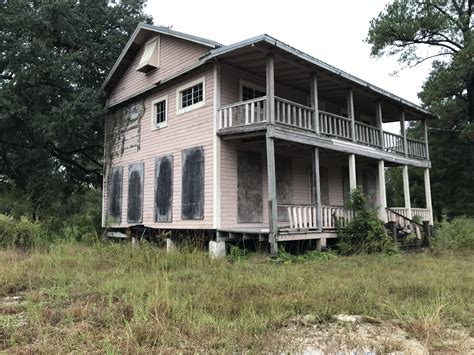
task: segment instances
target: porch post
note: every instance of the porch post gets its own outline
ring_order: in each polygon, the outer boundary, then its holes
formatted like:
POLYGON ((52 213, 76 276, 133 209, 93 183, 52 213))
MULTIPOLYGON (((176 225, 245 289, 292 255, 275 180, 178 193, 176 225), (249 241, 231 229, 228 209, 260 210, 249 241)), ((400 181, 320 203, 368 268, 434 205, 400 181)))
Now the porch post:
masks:
POLYGON ((425 191, 426 207, 429 211, 429 221, 432 226, 434 223, 433 215, 432 202, 431 196, 430 177, 430 171, 427 167, 424 171, 424 177, 425 191))
POLYGON ((377 127, 379 128, 379 132, 380 146, 383 150, 385 148, 384 145, 383 125, 382 107, 380 101, 377 101, 376 114, 377 127))
POLYGON ((428 160, 430 159, 429 155, 428 136, 428 129, 426 119, 423 119, 421 122, 422 128, 423 140, 425 144, 426 155, 425 153, 425 155, 428 160))
POLYGON ((349 154, 349 178, 350 192, 351 192, 357 188, 356 171, 356 163, 355 154, 349 154))
POLYGON ((379 160, 378 163, 378 172, 379 194, 379 217, 385 224, 388 221, 386 207, 387 209, 386 190, 385 171, 384 160, 379 160))
POLYGON ((319 152, 319 147, 314 147, 313 156, 313 164, 314 188, 313 190, 315 195, 314 200, 316 203, 316 217, 317 229, 321 232, 323 228, 322 210, 321 197, 321 189, 320 185, 321 185, 320 175, 319 152))
POLYGON ((267 123, 266 146, 267 165, 268 187, 269 226, 269 242, 271 255, 276 255, 278 250, 276 238, 278 234, 278 224, 277 203, 276 184, 275 161, 273 130, 275 119, 274 80, 274 58, 272 54, 268 54, 266 58, 266 91, 267 95, 266 106, 267 123))
POLYGON ((405 122, 405 114, 402 108, 401 112, 400 121, 400 128, 401 134, 403 137, 403 144, 405 156, 408 156, 408 151, 407 140, 405 122))
POLYGON ((407 218, 412 219, 411 202, 409 185, 409 181, 408 166, 404 164, 403 169, 403 185, 404 193, 405 207, 407 210, 407 218))
POLYGON ((314 129, 316 134, 320 134, 319 119, 319 110, 318 97, 317 78, 316 73, 312 73, 311 76, 311 105, 313 109, 314 107, 314 129))
POLYGON ((353 93, 352 88, 349 88, 347 94, 347 106, 348 118, 351 119, 351 123, 352 141, 356 143, 356 136, 355 119, 354 110, 353 93))

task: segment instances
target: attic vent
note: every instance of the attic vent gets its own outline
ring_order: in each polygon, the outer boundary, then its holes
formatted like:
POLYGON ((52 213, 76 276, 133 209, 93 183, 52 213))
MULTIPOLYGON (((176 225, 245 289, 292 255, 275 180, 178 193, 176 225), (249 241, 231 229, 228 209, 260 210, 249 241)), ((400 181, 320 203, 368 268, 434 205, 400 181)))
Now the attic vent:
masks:
POLYGON ((145 49, 136 70, 142 72, 146 73, 150 71, 159 67, 159 36, 153 40, 145 44, 145 49))

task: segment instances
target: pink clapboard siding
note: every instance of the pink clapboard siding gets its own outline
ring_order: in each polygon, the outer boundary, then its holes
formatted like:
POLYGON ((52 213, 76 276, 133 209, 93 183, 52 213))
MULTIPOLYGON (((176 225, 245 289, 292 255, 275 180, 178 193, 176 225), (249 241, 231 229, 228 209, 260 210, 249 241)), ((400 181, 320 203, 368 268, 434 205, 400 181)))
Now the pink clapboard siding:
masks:
MULTIPOLYGON (((128 150, 120 157, 113 160, 112 166, 123 166, 122 222, 114 227, 128 227, 127 218, 128 180, 128 167, 130 163, 144 162, 145 166, 144 181, 144 203, 143 224, 152 228, 177 229, 209 229, 213 227, 213 141, 214 137, 213 126, 213 96, 214 80, 212 68, 200 73, 194 74, 163 90, 154 92, 145 99, 145 113, 141 121, 141 138, 140 151, 128 150), (182 159, 181 154, 182 150, 197 146, 202 146, 204 153, 204 220, 181 220, 182 159), (174 155, 173 173, 172 222, 154 222, 154 192, 155 158, 164 155, 174 155), (205 105, 185 113, 176 114, 176 89, 201 77, 205 77, 205 105), (153 131, 151 121, 152 101, 167 95, 168 105, 167 127, 153 131)), ((107 208, 106 202, 103 208, 107 208)))
POLYGON ((112 105, 125 99, 147 88, 151 87, 159 81, 167 78, 197 63, 200 57, 209 51, 208 47, 198 44, 162 34, 160 34, 160 68, 147 74, 137 71, 136 68, 140 60, 144 50, 144 46, 139 50, 120 80, 108 97, 108 105, 112 105))

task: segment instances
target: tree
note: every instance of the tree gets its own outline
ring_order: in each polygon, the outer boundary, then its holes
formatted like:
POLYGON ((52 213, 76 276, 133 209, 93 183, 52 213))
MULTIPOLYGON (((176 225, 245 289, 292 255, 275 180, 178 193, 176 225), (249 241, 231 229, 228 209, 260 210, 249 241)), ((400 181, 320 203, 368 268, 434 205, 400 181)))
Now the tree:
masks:
MULTIPOLYGON (((440 117, 432 122, 429 133, 430 149, 430 157, 433 163, 432 173, 434 206, 438 216, 443 213, 453 216, 461 214, 474 214, 473 204, 474 192, 474 67, 473 11, 474 0, 396 0, 386 6, 383 12, 371 21, 367 41, 372 45, 371 54, 375 56, 390 55, 398 56, 399 62, 406 67, 412 68, 427 60, 433 61, 431 71, 419 95, 423 105, 440 117)), ((408 134, 413 134, 419 131, 419 125, 413 123, 408 130, 408 134)), ((415 174, 413 181, 421 183, 421 174, 415 174)))
POLYGON ((129 37, 140 21, 150 22, 151 18, 143 14, 143 8, 146 0, 123 0, 113 4, 105 0, 9 0, 0 4, 0 179, 3 190, 20 190, 26 199, 30 200, 34 210, 61 196, 66 196, 77 189, 101 186, 102 175, 104 98, 99 91, 104 80, 129 37))

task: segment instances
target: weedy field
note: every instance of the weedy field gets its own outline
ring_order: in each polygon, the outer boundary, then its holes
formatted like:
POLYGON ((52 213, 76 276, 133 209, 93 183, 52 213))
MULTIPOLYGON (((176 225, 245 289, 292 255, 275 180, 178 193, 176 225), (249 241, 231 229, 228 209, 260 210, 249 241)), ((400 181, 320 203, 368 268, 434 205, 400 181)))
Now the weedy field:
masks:
POLYGON ((342 313, 362 316, 373 325, 397 327, 432 351, 469 351, 468 338, 472 340, 474 320, 474 259, 471 254, 446 252, 409 255, 376 255, 343 257, 325 253, 312 253, 306 258, 273 260, 263 255, 237 256, 230 259, 212 260, 202 251, 191 249, 169 254, 156 247, 143 244, 137 249, 125 244, 94 244, 65 243, 52 245, 48 248, 25 251, 6 249, 0 251, 0 332, 0 352, 42 352, 101 351, 109 353, 122 352, 212 351, 223 352, 248 350, 257 351, 288 350, 292 343, 288 338, 288 326, 296 332, 309 324, 323 327, 333 325, 335 316, 342 313))

